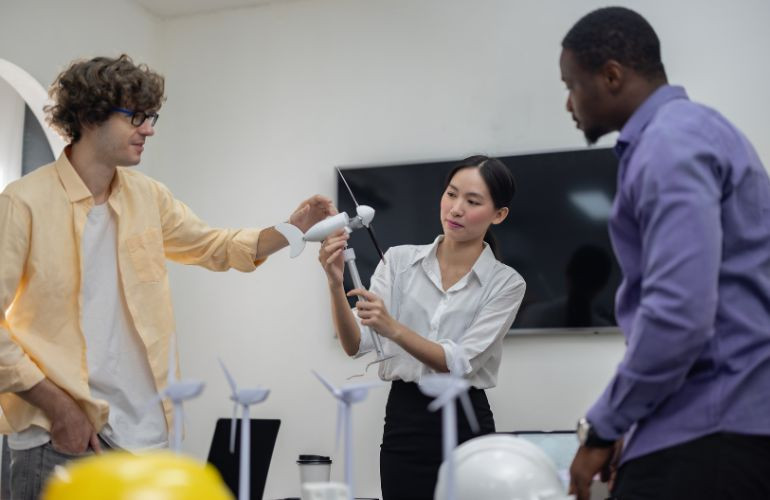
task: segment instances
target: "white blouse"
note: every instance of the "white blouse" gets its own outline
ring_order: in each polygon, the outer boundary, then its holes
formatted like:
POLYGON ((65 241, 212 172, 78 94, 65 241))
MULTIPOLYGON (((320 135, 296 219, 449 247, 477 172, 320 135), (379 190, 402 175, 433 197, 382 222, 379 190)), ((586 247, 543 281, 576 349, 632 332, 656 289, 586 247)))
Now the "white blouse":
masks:
MULTIPOLYGON (((513 269, 498 261, 487 244, 471 270, 447 291, 443 290, 436 252, 439 242, 444 238, 441 234, 431 245, 408 245, 393 247, 385 253, 385 263, 380 262, 371 279, 370 291, 381 297, 388 311, 394 319, 425 338, 440 344, 444 350, 447 365, 451 372, 469 380, 472 386, 483 389, 495 387, 502 354, 502 342, 514 319, 524 296, 526 285, 524 279, 513 269)), ((423 374, 435 372, 386 337, 380 337, 384 352, 396 356, 380 364, 379 375, 381 379, 419 382, 423 374)), ((370 336, 362 329, 358 357, 374 349, 370 336)))

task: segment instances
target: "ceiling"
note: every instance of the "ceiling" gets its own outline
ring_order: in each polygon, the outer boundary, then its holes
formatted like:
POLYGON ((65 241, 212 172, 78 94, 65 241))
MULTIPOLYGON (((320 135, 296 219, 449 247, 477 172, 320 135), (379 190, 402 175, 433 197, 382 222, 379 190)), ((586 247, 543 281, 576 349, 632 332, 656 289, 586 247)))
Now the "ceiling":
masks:
POLYGON ((163 19, 170 19, 237 8, 250 7, 278 3, 287 3, 294 0, 131 0, 145 9, 154 15, 163 19))

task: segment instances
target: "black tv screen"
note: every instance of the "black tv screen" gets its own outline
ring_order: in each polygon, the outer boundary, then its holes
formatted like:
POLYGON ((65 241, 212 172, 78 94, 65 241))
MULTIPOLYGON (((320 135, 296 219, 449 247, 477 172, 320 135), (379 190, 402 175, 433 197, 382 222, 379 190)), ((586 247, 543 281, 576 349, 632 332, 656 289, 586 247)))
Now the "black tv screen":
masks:
MULTIPOLYGON (((601 148, 499 157, 516 177, 517 189, 507 219, 492 230, 497 241, 501 260, 518 271, 527 282, 526 294, 511 332, 536 333, 545 331, 617 329, 613 305, 615 292, 620 281, 620 272, 610 245, 607 223, 616 188, 617 160, 611 149, 601 148)), ((439 205, 446 175, 456 165, 454 161, 384 166, 341 168, 359 204, 372 206, 377 211, 372 225, 383 251, 395 245, 431 243, 442 230, 439 218, 439 205)), ((380 259, 365 230, 353 231, 349 245, 355 249, 357 265, 365 286, 380 259)), ((355 215, 355 205, 342 182, 338 177, 337 203, 340 210, 355 215)), ((351 284, 346 271, 345 286, 349 291, 351 284)))

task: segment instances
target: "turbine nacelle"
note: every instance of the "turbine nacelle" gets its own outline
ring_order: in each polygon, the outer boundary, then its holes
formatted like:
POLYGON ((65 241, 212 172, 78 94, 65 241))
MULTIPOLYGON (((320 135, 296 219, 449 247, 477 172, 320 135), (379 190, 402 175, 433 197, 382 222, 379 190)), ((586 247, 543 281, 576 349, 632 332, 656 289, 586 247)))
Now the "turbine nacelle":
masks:
POLYGON ((364 205, 360 205, 356 207, 356 216, 351 218, 347 213, 343 212, 327 218, 317 223, 309 229, 303 234, 301 230, 292 224, 288 223, 279 223, 274 228, 285 237, 289 243, 290 247, 290 256, 293 258, 301 254, 304 249, 306 241, 321 242, 330 235, 343 229, 349 232, 361 228, 369 228, 375 214, 375 210, 371 207, 364 205))
POLYGON ((230 396, 230 400, 238 404, 247 405, 254 405, 262 402, 269 396, 270 390, 268 389, 256 388, 254 389, 241 389, 230 396))

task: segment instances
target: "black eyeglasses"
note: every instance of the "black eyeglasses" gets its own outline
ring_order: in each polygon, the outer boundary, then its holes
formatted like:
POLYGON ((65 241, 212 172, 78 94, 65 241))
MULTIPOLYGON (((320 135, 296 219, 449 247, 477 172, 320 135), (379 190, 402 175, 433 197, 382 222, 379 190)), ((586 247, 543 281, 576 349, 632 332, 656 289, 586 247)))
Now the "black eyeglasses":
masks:
POLYGON ((135 111, 123 108, 117 107, 113 107, 112 110, 116 112, 119 112, 128 116, 131 118, 131 124, 136 127, 141 126, 146 120, 150 120, 150 124, 154 126, 159 118, 159 114, 154 112, 150 113, 142 111, 135 111))

